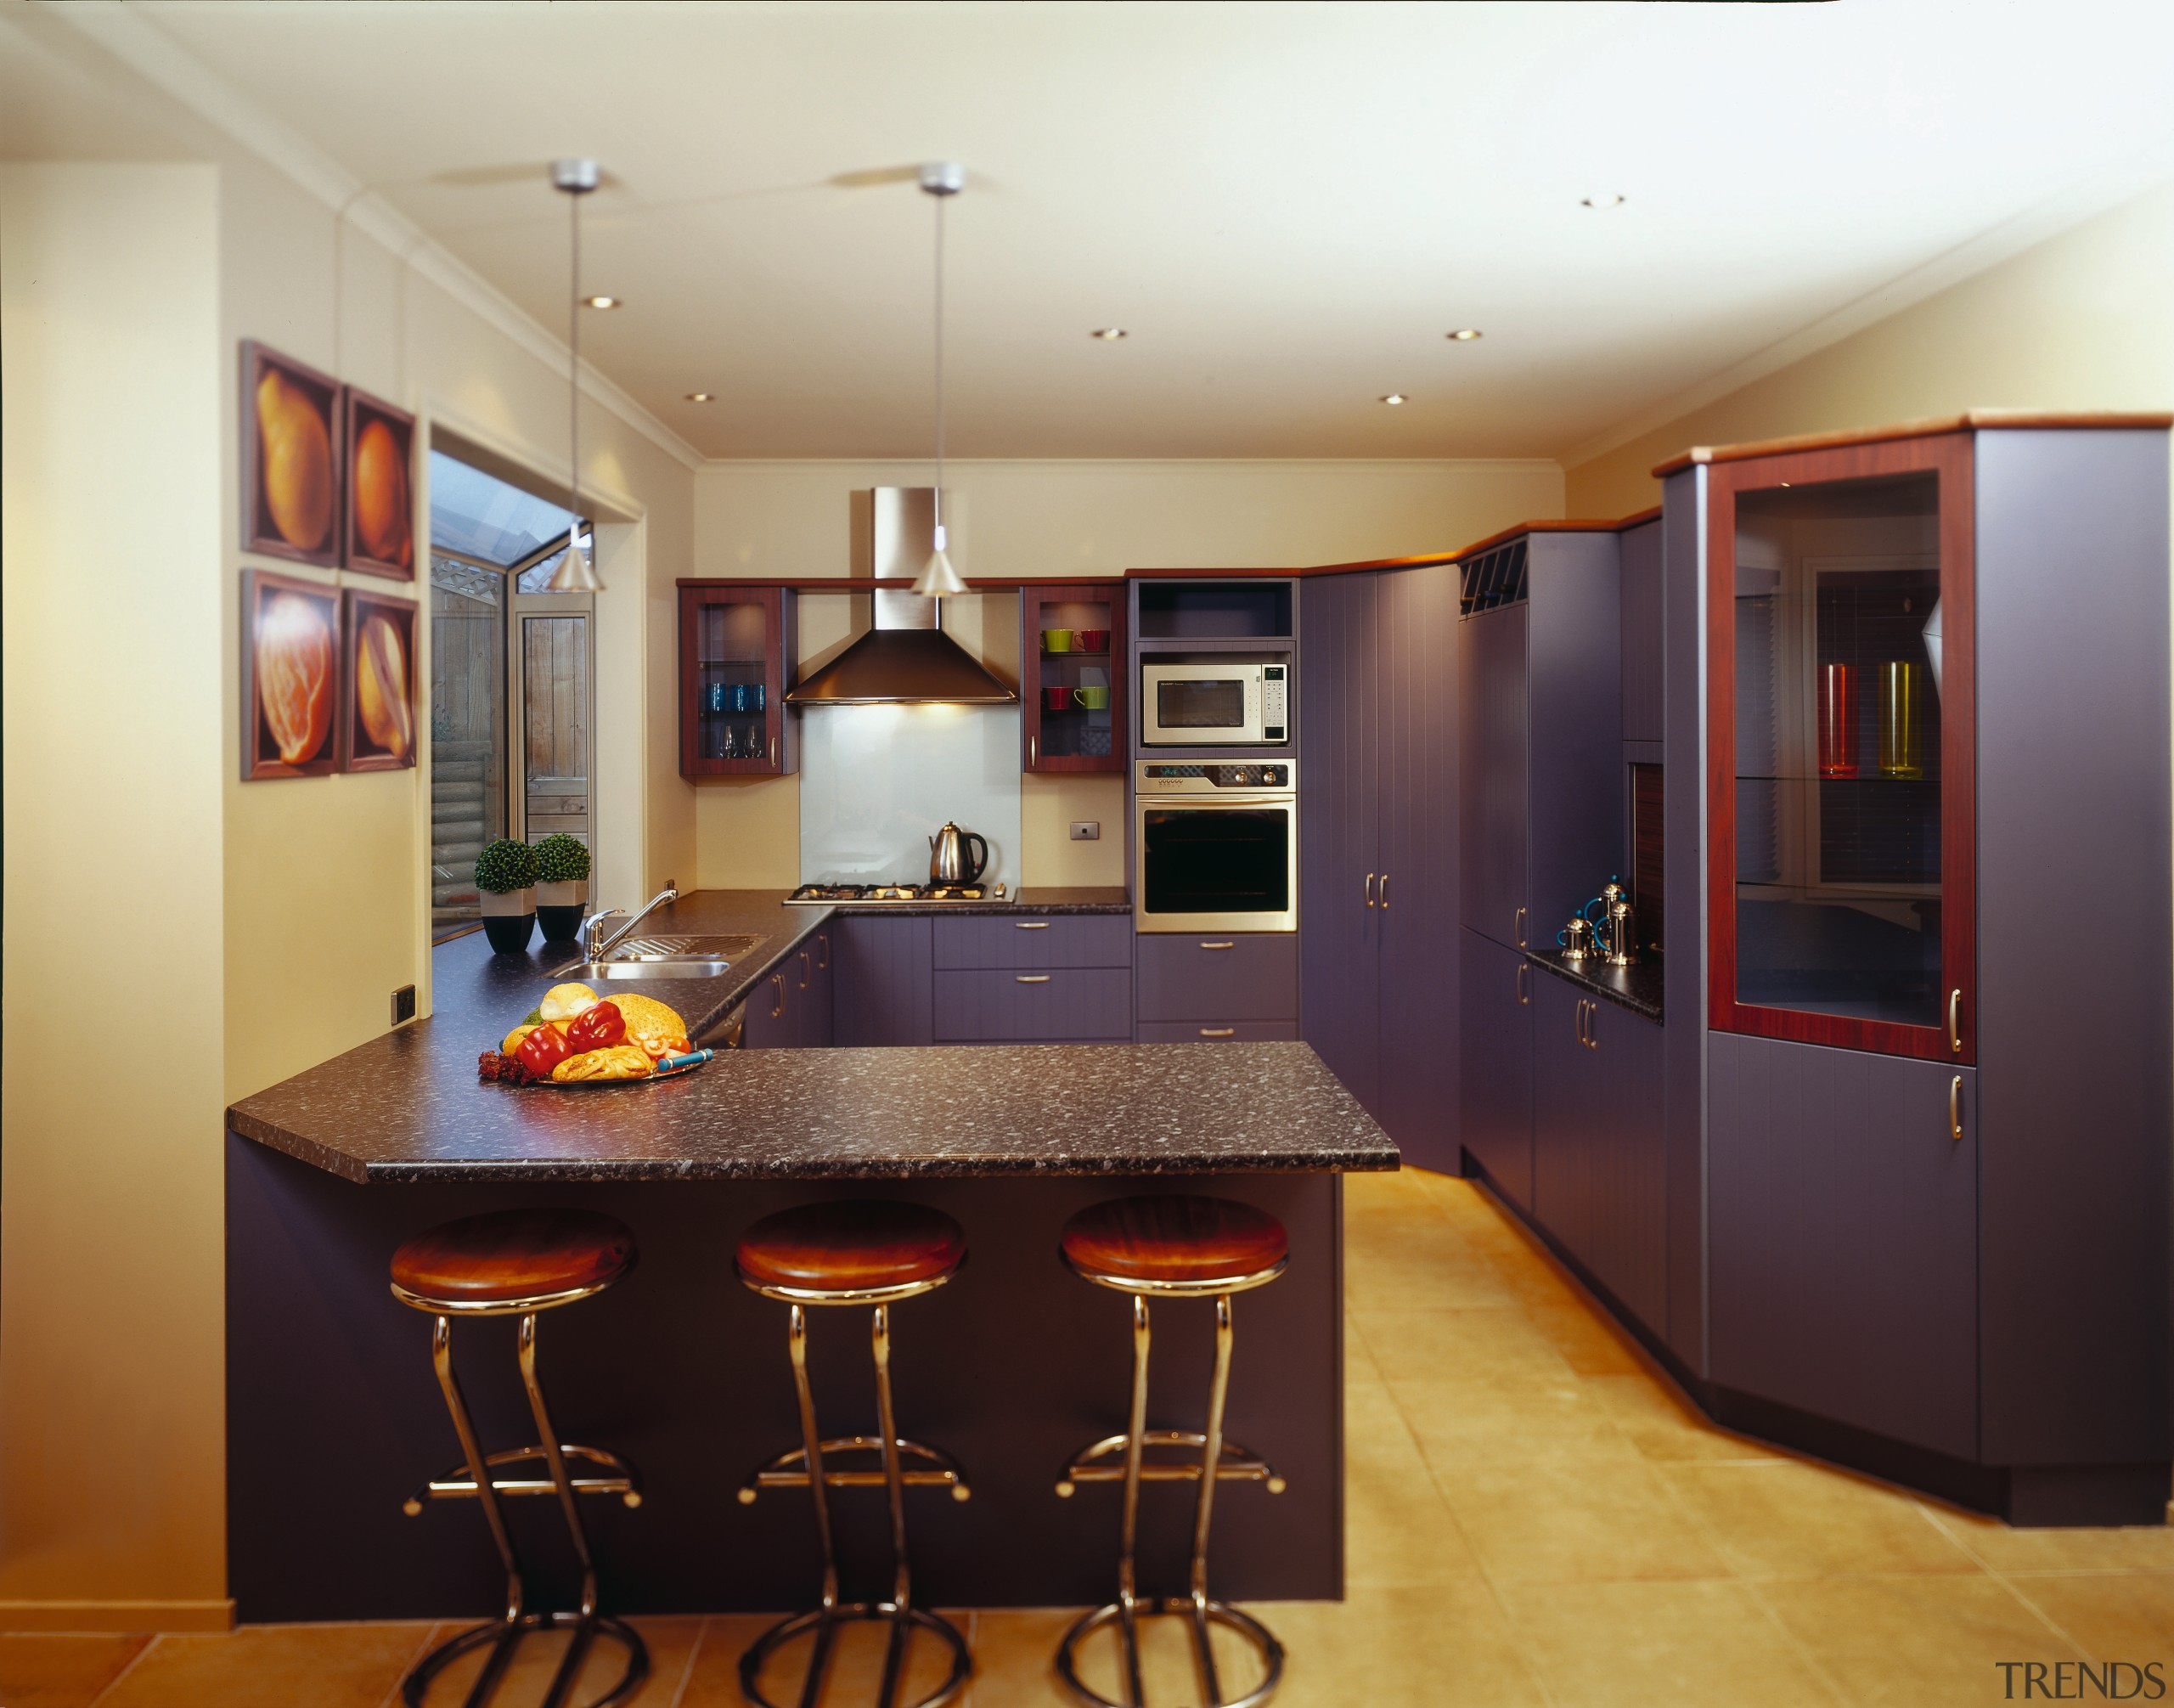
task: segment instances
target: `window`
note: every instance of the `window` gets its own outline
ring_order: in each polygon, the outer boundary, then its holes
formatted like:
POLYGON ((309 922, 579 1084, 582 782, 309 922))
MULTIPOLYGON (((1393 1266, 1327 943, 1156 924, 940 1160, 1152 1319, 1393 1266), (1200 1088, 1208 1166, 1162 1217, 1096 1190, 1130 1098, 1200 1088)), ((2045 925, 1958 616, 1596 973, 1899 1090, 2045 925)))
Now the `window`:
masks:
POLYGON ((560 831, 590 840, 589 762, 592 701, 593 599, 546 591, 573 516, 564 508, 435 448, 431 454, 432 939, 439 942, 471 928, 481 915, 472 867, 483 843, 505 835, 532 841, 560 831))

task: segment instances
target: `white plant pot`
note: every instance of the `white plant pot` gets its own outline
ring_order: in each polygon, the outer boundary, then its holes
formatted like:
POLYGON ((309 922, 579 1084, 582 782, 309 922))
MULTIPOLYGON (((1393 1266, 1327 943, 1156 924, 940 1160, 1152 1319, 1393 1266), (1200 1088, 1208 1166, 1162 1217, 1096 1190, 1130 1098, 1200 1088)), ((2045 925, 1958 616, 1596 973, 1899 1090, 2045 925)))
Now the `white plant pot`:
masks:
POLYGON ((533 913, 536 905, 537 892, 535 886, 512 892, 500 893, 480 891, 481 913, 485 917, 501 916, 514 917, 533 913))
POLYGON ((589 880, 567 882, 541 882, 533 888, 535 903, 539 907, 583 906, 589 901, 589 880))

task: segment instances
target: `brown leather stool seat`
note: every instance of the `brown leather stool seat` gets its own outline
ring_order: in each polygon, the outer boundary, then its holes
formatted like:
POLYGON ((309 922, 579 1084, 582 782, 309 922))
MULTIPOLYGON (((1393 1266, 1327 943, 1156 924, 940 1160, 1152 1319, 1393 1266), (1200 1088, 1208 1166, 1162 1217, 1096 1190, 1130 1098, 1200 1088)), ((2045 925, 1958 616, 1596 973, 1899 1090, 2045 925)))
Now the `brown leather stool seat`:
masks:
POLYGON ((1120 1290, 1167 1294, 1227 1292, 1261 1284, 1280 1272, 1289 1254, 1287 1235, 1278 1218, 1250 1205, 1210 1196, 1167 1194, 1106 1201, 1079 1212, 1067 1221, 1059 1241, 1066 1263, 1084 1277, 1120 1290))
POLYGON ((454 1311, 489 1314, 526 1301, 568 1301, 608 1287, 633 1267, 637 1254, 634 1236, 622 1222, 600 1213, 569 1209, 527 1209, 470 1216, 431 1227, 403 1244, 393 1256, 390 1272, 396 1293, 454 1311))
POLYGON ((855 1200, 805 1204, 767 1216, 749 1227, 739 1243, 735 1259, 742 1281, 752 1288, 786 1298, 842 1294, 857 1302, 869 1302, 873 1295, 923 1290, 949 1277, 966 1256, 964 1231, 953 1218, 926 1206, 888 1201, 855 1200))

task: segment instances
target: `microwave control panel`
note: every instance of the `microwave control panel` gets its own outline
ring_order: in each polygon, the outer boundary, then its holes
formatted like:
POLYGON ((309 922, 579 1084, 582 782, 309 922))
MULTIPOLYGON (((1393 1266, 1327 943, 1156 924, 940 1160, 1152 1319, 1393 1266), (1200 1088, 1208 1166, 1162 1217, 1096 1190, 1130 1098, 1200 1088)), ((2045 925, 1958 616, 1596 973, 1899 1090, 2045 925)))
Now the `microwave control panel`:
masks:
POLYGON ((1269 764, 1141 761, 1137 769, 1136 792, 1141 794, 1199 794, 1235 791, 1287 794, 1294 790, 1294 766, 1288 761, 1269 764))
POLYGON ((1270 665, 1263 668, 1262 739, 1267 742, 1281 742, 1287 740, 1287 666, 1270 665))

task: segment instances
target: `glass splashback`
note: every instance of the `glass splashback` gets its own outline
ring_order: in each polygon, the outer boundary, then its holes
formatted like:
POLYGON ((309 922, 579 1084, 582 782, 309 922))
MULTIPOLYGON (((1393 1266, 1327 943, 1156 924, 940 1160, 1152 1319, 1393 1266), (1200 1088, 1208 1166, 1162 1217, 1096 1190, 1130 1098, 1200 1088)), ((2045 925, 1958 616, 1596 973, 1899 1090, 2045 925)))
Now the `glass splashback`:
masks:
POLYGON ((1735 535, 1736 1001, 1742 1004, 1929 1027, 1941 1023, 1941 658, 1940 634, 1939 475, 1914 474, 1780 487, 1738 493, 1735 535))

